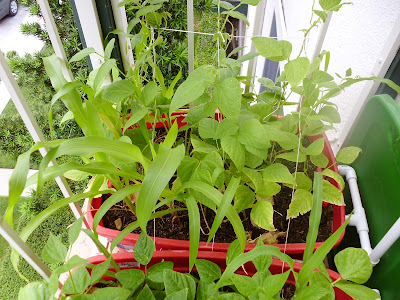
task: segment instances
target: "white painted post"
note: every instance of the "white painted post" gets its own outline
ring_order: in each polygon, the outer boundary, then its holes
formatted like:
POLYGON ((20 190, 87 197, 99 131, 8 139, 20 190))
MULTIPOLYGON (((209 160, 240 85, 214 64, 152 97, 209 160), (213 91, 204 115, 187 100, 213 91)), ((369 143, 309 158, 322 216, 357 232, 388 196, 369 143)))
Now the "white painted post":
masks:
POLYGON ((0 234, 10 245, 13 248, 38 272, 46 281, 49 281, 51 274, 50 270, 42 261, 28 246, 19 236, 8 224, 0 215, 0 234))
MULTIPOLYGON (((79 0, 74 0, 77 12, 81 25, 82 30, 85 40, 87 47, 93 47, 96 51, 100 55, 104 56, 104 49, 102 32, 97 11, 96 5, 94 0, 87 0, 83 1, 79 0)), ((97 54, 91 54, 90 57, 93 68, 96 69, 100 67, 105 60, 97 54)))
MULTIPOLYGON (((35 142, 42 141, 46 141, 26 101, 24 96, 21 91, 12 73, 10 68, 5 59, 3 52, 0 49, 0 77, 4 83, 10 94, 12 100, 32 137, 35 142)), ((71 197, 73 194, 65 178, 63 177, 57 177, 56 181, 65 198, 66 197, 71 197)), ((71 203, 70 206, 76 218, 79 218, 82 214, 81 208, 78 203, 71 203)), ((47 154, 47 149, 42 148, 39 150, 43 157, 47 154)), ((56 165, 57 163, 54 159, 49 165, 56 165)))
MULTIPOLYGON (((118 34, 119 41, 124 68, 126 73, 134 64, 134 59, 131 44, 131 42, 129 38, 122 34, 118 34)), ((127 20, 125 6, 117 7, 120 2, 119 0, 111 0, 113 12, 116 28, 124 32, 127 32, 128 23, 127 20)))
POLYGON ((70 69, 68 68, 67 63, 68 60, 65 53, 56 25, 47 0, 36 0, 41 10, 42 15, 46 24, 46 29, 48 33, 53 47, 56 55, 60 58, 62 71, 67 81, 73 81, 74 79, 73 75, 70 69))
MULTIPOLYGON (((263 26, 265 16, 267 1, 263 0, 258 3, 257 7, 249 5, 248 8, 247 18, 250 22, 251 25, 247 27, 246 33, 246 37, 244 43, 245 48, 242 54, 247 54, 247 53, 256 51, 255 47, 251 40, 251 36, 259 36, 262 34, 263 26)), ((242 66, 241 72, 241 76, 254 76, 256 71, 256 66, 258 62, 257 58, 244 62, 242 66)), ((249 86, 241 85, 245 87, 246 92, 249 92, 249 86)))
POLYGON ((194 69, 194 23, 193 4, 193 0, 187 0, 187 22, 188 38, 188 57, 189 75, 194 69))

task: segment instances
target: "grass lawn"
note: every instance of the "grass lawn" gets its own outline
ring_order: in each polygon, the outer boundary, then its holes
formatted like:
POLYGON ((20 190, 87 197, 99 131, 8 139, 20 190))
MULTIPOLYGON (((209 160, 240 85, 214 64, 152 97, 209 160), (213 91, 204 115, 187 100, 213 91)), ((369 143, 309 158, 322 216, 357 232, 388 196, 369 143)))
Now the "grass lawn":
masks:
MULTIPOLYGON (((67 227, 74 222, 74 217, 67 206, 52 216, 37 229, 33 233, 28 240, 27 243, 35 253, 41 256, 42 249, 47 241, 49 234, 52 233, 60 238, 66 245, 68 240, 68 234, 67 227)), ((18 292, 20 288, 27 283, 20 278, 13 268, 10 259, 10 248, 7 242, 0 236, 0 299, 18 299, 18 292)), ((18 232, 41 210, 49 205, 49 198, 46 199, 46 193, 40 193, 40 195, 28 198, 21 199, 16 206, 14 216, 14 229, 18 232)), ((21 258, 19 266, 22 273, 31 281, 41 280, 41 276, 23 259, 21 258)), ((0 213, 3 215, 7 206, 8 197, 0 197, 0 213)), ((56 266, 48 265, 51 269, 56 266)))

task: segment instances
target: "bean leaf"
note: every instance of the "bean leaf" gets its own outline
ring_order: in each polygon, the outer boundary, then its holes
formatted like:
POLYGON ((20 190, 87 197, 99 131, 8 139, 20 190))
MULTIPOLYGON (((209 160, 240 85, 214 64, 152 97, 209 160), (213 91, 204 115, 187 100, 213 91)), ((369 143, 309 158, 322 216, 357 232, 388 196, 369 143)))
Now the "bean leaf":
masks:
POLYGON ((344 148, 343 148, 337 152, 336 159, 339 162, 346 164, 351 164, 357 158, 359 154, 362 150, 360 148, 352 146, 344 148))
POLYGON ((345 279, 352 281, 356 283, 361 284, 365 283, 370 277, 372 273, 372 265, 369 257, 367 252, 363 249, 351 248, 351 247, 343 250, 336 255, 334 259, 335 260, 335 264, 341 276, 345 279))
POLYGON ((138 262, 144 265, 147 265, 150 261, 152 257, 155 250, 155 246, 154 242, 146 233, 142 232, 139 237, 135 245, 133 256, 138 262))

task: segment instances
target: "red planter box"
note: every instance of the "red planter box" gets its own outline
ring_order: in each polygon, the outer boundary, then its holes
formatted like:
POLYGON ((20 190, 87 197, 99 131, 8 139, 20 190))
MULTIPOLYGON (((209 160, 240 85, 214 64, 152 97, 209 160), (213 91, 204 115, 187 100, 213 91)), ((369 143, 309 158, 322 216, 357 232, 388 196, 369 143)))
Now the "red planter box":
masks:
MULTIPOLYGON (((113 257, 121 269, 135 268, 144 270, 147 268, 162 261, 172 261, 174 264, 174 271, 185 273, 188 273, 189 258, 189 251, 170 251, 155 251, 151 261, 147 266, 141 265, 134 260, 131 253, 121 253, 113 254, 113 257)), ((220 267, 223 272, 226 268, 226 253, 218 252, 220 253, 205 251, 199 251, 198 256, 199 259, 205 259, 214 262, 220 267)), ((245 263, 245 268, 247 275, 241 268, 235 273, 243 275, 253 276, 257 271, 252 262, 245 263)), ((269 269, 273 275, 282 273, 282 262, 279 260, 274 258, 272 264, 269 269)), ((334 287, 335 293, 335 299, 340 300, 349 300, 353 299, 342 291, 334 287)), ((99 264, 105 261, 107 259, 102 255, 88 258, 90 264, 99 264)), ((340 278, 340 274, 328 269, 328 272, 332 280, 334 281, 340 278)), ((294 271, 299 272, 303 264, 295 262, 294 265, 294 271)), ((292 272, 286 282, 295 285, 295 281, 292 272)), ((289 266, 285 263, 283 271, 289 270, 289 266)), ((108 277, 104 280, 109 280, 113 278, 108 277)))
MULTIPOLYGON (((189 250, 189 241, 164 238, 153 238, 155 242, 157 250, 189 250)), ((297 259, 301 259, 307 243, 292 243, 287 245, 281 244, 273 244, 273 246, 277 246, 283 252, 297 259)), ((325 145, 323 153, 329 160, 328 166, 337 173, 339 173, 333 152, 325 134, 311 137, 309 139, 313 141, 325 136, 325 145)), ((332 232, 336 231, 345 221, 345 207, 333 205, 333 213, 332 232)), ((199 251, 207 251, 226 252, 229 247, 230 243, 210 243, 207 247, 206 242, 199 242, 199 251)), ((88 222, 92 228, 93 219, 97 209, 101 206, 102 198, 100 197, 92 199, 92 205, 88 205, 86 217, 88 222)), ((140 235, 131 233, 121 241, 122 249, 132 250, 139 236, 140 235)), ((104 228, 102 220, 97 228, 97 233, 102 236, 111 239, 115 238, 120 232, 116 230, 104 228)), ((179 115, 176 119, 180 127, 186 124, 183 121, 186 112, 177 112, 172 115, 179 115)), ((244 250, 249 251, 255 247, 255 244, 248 244, 244 250)), ((335 245, 335 247, 340 243, 344 236, 344 232, 335 245)), ((339 188, 338 182, 337 184, 332 178, 330 182, 339 188)), ((316 242, 315 249, 322 245, 322 242, 316 242)), ((220 114, 216 111, 215 118, 220 119, 220 114)), ((160 122, 156 124, 157 128, 164 125, 160 122)), ((147 124, 149 128, 151 128, 151 124, 147 124)))

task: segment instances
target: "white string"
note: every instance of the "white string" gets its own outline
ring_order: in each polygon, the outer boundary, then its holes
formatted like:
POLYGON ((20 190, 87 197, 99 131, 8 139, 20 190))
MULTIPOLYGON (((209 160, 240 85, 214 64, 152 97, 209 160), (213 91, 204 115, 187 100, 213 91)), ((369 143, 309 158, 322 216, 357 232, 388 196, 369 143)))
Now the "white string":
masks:
MULTIPOLYGON (((162 30, 178 32, 187 33, 191 33, 195 34, 204 35, 214 36, 216 34, 212 33, 201 32, 182 30, 165 28, 156 28, 162 30)), ((262 37, 266 37, 261 35, 256 35, 250 36, 252 35, 245 36, 235 35, 232 37, 239 38, 243 38, 262 37)), ((292 36, 294 37, 285 37, 286 41, 288 39, 304 39, 304 37, 300 36, 295 36, 297 37, 292 36)), ((267 37, 272 38, 278 39, 281 37, 275 36, 269 36, 267 37)), ((309 38, 310 37, 306 37, 307 41, 309 38)))

